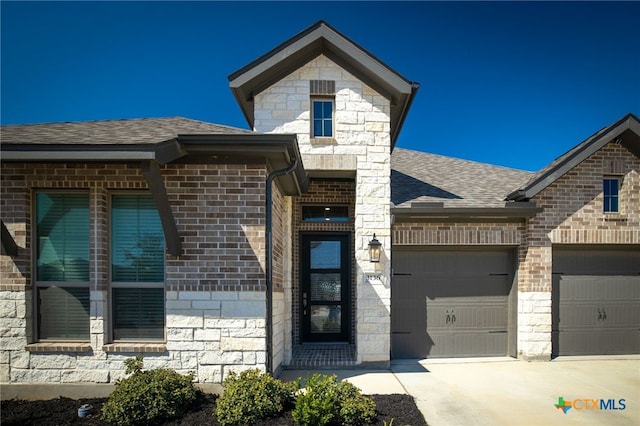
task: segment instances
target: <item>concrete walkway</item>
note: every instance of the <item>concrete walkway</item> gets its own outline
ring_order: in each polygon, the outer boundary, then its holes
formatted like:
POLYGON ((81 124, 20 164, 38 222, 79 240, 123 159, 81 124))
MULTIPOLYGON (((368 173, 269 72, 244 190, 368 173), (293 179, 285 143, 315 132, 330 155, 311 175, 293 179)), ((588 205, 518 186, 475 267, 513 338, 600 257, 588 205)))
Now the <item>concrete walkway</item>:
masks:
MULTIPOLYGON (((355 384, 366 394, 408 393, 414 397, 429 426, 486 425, 640 425, 640 356, 630 356, 622 360, 609 357, 588 357, 562 358, 549 362, 527 362, 504 358, 393 361, 391 370, 320 370, 317 372, 332 373, 355 384), (566 414, 555 407, 559 398, 576 403, 566 414), (592 409, 594 405, 600 408, 600 399, 605 400, 607 409, 592 409), (621 399, 626 407, 622 410, 621 399)), ((284 372, 281 378, 287 380, 312 375, 312 371, 293 370, 284 372)))

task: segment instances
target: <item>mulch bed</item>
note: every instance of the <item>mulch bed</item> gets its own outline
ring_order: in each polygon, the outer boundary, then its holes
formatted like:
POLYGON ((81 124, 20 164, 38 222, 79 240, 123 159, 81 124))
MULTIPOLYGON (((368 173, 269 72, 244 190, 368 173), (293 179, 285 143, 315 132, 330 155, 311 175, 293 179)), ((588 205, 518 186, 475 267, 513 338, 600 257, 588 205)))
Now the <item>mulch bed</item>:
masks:
MULTIPOLYGON (((100 419, 100 411, 107 398, 77 400, 66 398, 61 398, 43 401, 33 401, 11 400, 1 402, 0 419, 1 426, 19 426, 36 425, 40 426, 79 425, 110 425, 100 419), (92 414, 83 418, 78 418, 78 408, 84 404, 90 404, 93 408, 92 414)), ((376 404, 376 409, 378 414, 377 421, 371 425, 388 425, 393 418, 393 426, 426 426, 426 422, 416 406, 412 397, 408 395, 392 394, 394 395, 371 395, 376 404)), ((179 419, 163 423, 160 425, 219 425, 213 414, 216 403, 216 396, 203 393, 197 402, 186 415, 179 419)), ((294 425, 291 412, 287 411, 282 416, 258 422, 258 426, 294 425)))

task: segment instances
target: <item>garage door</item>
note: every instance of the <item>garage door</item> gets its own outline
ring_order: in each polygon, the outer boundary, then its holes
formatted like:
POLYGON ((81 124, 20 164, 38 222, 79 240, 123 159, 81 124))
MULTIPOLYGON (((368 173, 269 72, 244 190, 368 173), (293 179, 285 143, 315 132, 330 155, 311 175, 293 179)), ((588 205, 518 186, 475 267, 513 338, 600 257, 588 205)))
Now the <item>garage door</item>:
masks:
POLYGON ((462 249, 440 250, 394 249, 393 260, 392 301, 392 357, 397 358, 503 356, 508 353, 510 318, 509 309, 509 296, 513 279, 514 262, 513 251, 500 249, 466 250, 462 249))
POLYGON ((640 247, 553 247, 553 326, 552 339, 554 355, 599 355, 640 353, 640 247))

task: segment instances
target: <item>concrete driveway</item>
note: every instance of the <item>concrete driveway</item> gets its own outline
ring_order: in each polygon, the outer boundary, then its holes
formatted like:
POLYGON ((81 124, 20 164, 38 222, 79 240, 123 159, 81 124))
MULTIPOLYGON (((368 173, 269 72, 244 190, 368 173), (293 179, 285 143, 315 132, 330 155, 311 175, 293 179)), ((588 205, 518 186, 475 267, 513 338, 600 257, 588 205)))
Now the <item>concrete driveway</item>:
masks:
POLYGON ((624 359, 599 358, 560 358, 550 362, 528 362, 509 359, 489 359, 393 361, 391 371, 407 393, 413 396, 430 426, 451 425, 627 425, 640 425, 640 357, 632 356, 624 359), (573 405, 565 413, 556 407, 560 397, 573 405))

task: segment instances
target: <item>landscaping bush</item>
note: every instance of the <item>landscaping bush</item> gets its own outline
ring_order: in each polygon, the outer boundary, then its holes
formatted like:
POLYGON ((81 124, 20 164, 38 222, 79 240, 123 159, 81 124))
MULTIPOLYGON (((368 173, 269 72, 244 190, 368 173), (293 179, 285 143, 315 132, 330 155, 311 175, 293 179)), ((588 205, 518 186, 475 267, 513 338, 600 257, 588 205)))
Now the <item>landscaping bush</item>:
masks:
POLYGON ((305 390, 296 397, 295 407, 292 413, 293 418, 297 423, 307 426, 321 426, 331 424, 354 425, 361 425, 370 423, 376 418, 375 405, 373 400, 361 394, 360 390, 352 384, 347 382, 338 382, 336 376, 314 374, 307 382, 305 390))
POLYGON ((127 367, 126 373, 132 375, 116 382, 115 390, 110 395, 102 410, 102 420, 120 425, 145 425, 152 424, 182 416, 189 407, 196 399, 199 392, 193 383, 193 375, 182 375, 170 369, 155 369, 143 371, 143 358, 139 356, 134 359, 129 359, 124 362, 127 367))
POLYGON ((360 390, 354 385, 348 382, 341 382, 337 385, 338 389, 338 396, 340 403, 340 420, 343 425, 361 425, 371 423, 376 417, 376 406, 374 401, 370 398, 361 394, 360 390))
POLYGON ((218 400, 215 413, 220 424, 225 425, 247 425, 252 424, 259 420, 280 415, 286 407, 293 404, 294 396, 299 387, 297 382, 284 383, 257 369, 243 371, 239 375, 231 371, 226 377, 223 382, 224 391, 218 400))

